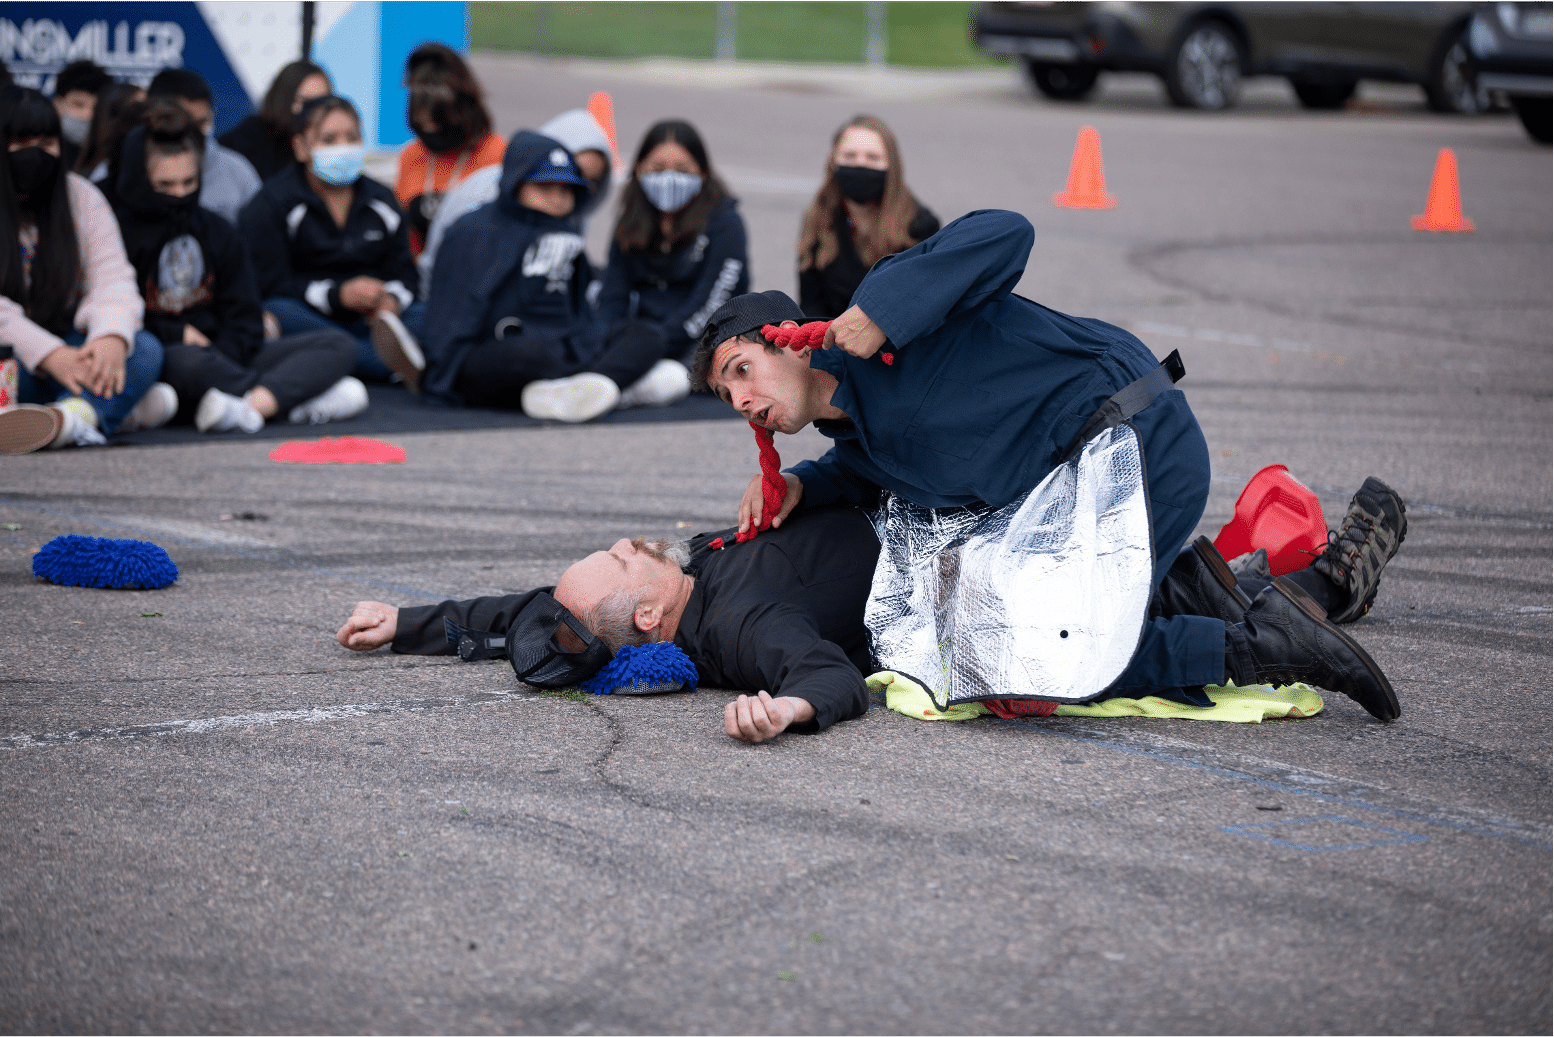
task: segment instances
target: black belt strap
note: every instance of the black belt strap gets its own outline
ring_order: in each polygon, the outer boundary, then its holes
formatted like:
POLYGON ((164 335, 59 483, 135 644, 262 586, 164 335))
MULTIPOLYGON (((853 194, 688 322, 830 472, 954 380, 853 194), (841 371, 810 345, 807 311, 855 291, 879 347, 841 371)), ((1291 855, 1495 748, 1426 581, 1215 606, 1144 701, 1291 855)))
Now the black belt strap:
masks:
POLYGON ((1066 462, 1078 453, 1096 435, 1133 417, 1151 405, 1185 375, 1185 368, 1178 351, 1174 351, 1153 371, 1129 384, 1107 399, 1086 422, 1065 451, 1062 460, 1066 462))

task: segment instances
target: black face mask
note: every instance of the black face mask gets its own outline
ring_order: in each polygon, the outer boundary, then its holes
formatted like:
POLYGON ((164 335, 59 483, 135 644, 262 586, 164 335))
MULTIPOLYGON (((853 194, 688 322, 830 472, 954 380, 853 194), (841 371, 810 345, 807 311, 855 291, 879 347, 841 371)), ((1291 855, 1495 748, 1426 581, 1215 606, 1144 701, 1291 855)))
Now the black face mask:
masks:
POLYGON ((883 195, 887 175, 886 171, 857 166, 837 166, 835 173, 835 178, 840 191, 847 199, 860 204, 867 204, 879 201, 883 195))
POLYGON ((25 206, 36 211, 47 202, 52 193, 60 159, 35 146, 8 152, 9 170, 16 195, 25 198, 25 206))
POLYGON ((436 153, 445 153, 459 148, 463 143, 462 135, 447 128, 443 128, 435 131, 416 130, 416 136, 429 151, 436 153))
POLYGON ((175 196, 158 192, 150 192, 150 197, 155 208, 168 218, 184 218, 199 208, 199 192, 196 191, 184 196, 175 196))

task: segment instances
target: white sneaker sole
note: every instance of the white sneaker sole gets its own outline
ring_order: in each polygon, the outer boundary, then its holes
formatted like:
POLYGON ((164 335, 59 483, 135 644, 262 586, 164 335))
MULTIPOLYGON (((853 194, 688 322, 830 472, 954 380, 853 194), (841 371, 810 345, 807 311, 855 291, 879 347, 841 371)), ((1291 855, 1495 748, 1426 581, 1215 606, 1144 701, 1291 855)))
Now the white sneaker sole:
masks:
POLYGON ((65 417, 57 408, 28 404, 21 404, 13 409, 0 413, 0 454, 25 454, 48 448, 62 431, 65 417))
POLYGON ((568 423, 581 423, 590 421, 614 409, 620 398, 620 390, 610 378, 596 373, 584 373, 566 378, 531 382, 522 390, 520 400, 523 412, 529 417, 539 420, 553 420, 568 423))
POLYGON ((378 357, 414 392, 419 392, 421 377, 425 367, 424 355, 414 339, 397 316, 385 311, 376 315, 370 324, 370 337, 378 357))

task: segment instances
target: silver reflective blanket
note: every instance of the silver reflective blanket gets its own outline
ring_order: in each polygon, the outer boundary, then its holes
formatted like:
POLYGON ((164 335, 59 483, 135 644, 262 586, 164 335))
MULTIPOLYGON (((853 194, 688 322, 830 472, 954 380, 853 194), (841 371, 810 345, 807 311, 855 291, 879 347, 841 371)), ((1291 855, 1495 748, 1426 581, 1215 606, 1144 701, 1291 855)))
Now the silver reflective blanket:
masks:
POLYGON ((1055 470, 1024 499, 998 509, 928 509, 891 495, 874 518, 881 551, 864 617, 878 666, 913 678, 929 690, 941 710, 954 703, 990 698, 1039 698, 1071 703, 1086 701, 1103 691, 1125 670, 1138 643, 1152 591, 1153 550, 1140 445, 1131 425, 1123 424, 1101 432, 1073 459, 1055 470))

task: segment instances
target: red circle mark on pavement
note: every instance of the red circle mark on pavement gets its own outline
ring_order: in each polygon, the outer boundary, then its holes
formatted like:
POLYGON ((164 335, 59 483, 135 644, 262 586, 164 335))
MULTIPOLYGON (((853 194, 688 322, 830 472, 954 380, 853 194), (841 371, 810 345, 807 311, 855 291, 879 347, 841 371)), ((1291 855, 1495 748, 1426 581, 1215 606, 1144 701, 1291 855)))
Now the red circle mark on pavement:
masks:
POLYGON ((322 464, 333 463, 356 464, 385 464, 406 462, 408 454, 399 446, 380 440, 350 436, 323 437, 316 441, 288 441, 271 451, 270 459, 277 462, 322 464))

